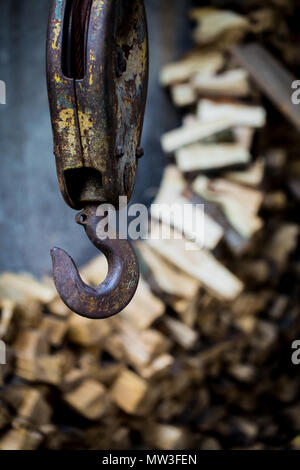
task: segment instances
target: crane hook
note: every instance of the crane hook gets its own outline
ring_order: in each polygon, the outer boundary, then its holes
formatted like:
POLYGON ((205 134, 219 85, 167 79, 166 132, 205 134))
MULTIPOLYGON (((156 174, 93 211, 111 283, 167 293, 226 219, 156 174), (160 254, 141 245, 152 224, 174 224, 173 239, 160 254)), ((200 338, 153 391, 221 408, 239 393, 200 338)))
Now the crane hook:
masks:
POLYGON ((118 232, 115 233, 115 237, 105 238, 97 231, 101 217, 97 215, 97 205, 93 204, 85 207, 81 212, 76 215, 75 221, 84 227, 87 235, 91 241, 105 256, 108 262, 108 271, 106 279, 96 287, 92 287, 84 283, 73 260, 64 250, 54 247, 51 251, 54 279, 57 290, 64 303, 72 310, 82 316, 91 319, 105 319, 118 313, 126 307, 134 295, 137 288, 139 277, 139 268, 136 255, 129 241, 120 239, 118 232))

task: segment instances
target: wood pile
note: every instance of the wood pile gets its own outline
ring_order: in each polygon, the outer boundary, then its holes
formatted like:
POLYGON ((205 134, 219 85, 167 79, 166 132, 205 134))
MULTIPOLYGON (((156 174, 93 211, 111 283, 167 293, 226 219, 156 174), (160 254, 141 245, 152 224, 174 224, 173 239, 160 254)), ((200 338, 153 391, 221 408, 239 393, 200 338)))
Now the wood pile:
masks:
MULTIPOLYGON (((0 277, 0 339, 6 343, 6 365, 0 367, 0 449, 233 449, 300 449, 300 373, 291 360, 293 340, 300 338, 300 268, 299 233, 300 161, 296 146, 300 142, 296 132, 251 78, 246 67, 240 63, 232 48, 243 43, 249 35, 267 45, 277 42, 277 51, 282 52, 288 47, 292 58, 293 44, 284 27, 290 19, 292 2, 275 1, 241 12, 240 1, 234 11, 211 8, 196 8, 191 11, 196 48, 179 61, 165 66, 161 72, 161 82, 170 92, 175 104, 183 111, 182 125, 162 136, 162 146, 168 156, 168 164, 154 204, 191 204, 194 216, 199 204, 205 207, 203 226, 195 232, 192 222, 184 225, 185 239, 164 240, 156 236, 163 226, 173 233, 182 229, 182 219, 171 220, 167 211, 157 211, 157 206, 152 206, 151 237, 136 243, 142 274, 136 295, 128 307, 118 316, 102 321, 84 319, 71 312, 58 298, 52 282, 47 278, 40 282, 25 274, 3 273, 0 277)), ((94 286, 105 278, 107 268, 105 259, 100 255, 81 270, 83 279, 94 286)))

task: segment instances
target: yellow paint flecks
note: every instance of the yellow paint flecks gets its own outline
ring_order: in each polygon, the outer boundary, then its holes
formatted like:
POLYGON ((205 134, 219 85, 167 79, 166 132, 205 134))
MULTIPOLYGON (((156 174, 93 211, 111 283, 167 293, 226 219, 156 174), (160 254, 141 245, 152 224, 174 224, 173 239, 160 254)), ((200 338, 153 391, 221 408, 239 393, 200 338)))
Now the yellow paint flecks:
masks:
POLYGON ((81 138, 83 147, 84 149, 87 144, 87 138, 90 133, 91 129, 93 131, 94 127, 93 116, 89 113, 85 113, 81 111, 78 111, 78 116, 81 138))
POLYGON ((61 27, 61 22, 56 22, 56 23, 53 29, 53 35, 54 35, 52 43, 52 49, 55 50, 59 50, 59 38, 61 27))
POLYGON ((60 83, 61 81, 61 80, 60 76, 56 73, 55 72, 54 79, 56 83, 60 83))
POLYGON ((87 132, 93 128, 93 118, 91 113, 85 113, 81 111, 78 111, 78 116, 81 133, 83 133, 87 132))
POLYGON ((75 156, 77 149, 77 143, 75 127, 75 113, 73 109, 64 109, 60 111, 59 116, 57 123, 59 133, 64 133, 65 137, 66 144, 69 155, 75 156))
POLYGON ((93 75, 92 70, 93 66, 91 65, 90 64, 89 71, 90 75, 89 80, 89 85, 92 86, 93 82, 93 75))

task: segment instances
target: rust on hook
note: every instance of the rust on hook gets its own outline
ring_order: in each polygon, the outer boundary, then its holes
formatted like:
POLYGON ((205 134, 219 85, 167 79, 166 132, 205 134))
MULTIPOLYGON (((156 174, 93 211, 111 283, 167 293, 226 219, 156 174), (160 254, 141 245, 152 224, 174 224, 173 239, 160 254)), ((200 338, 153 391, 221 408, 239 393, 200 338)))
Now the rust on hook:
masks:
POLYGON ((82 211, 75 220, 82 225, 91 241, 108 259, 108 274, 103 283, 96 287, 89 286, 84 283, 72 258, 63 250, 55 248, 51 251, 55 283, 59 294, 68 307, 82 316, 95 319, 110 317, 125 308, 132 298, 137 287, 139 272, 136 256, 129 242, 118 237, 104 239, 97 237, 97 229, 100 219, 97 215, 97 206, 104 203, 118 208, 119 196, 125 196, 129 200, 133 191, 139 159, 142 155, 141 138, 148 85, 148 45, 147 24, 143 0, 52 0, 48 24, 47 45, 47 82, 58 180, 64 200, 71 208, 82 211))
POLYGON ((76 222, 84 227, 87 235, 93 244, 105 255, 108 262, 108 271, 106 279, 99 285, 95 288, 84 283, 73 260, 64 250, 57 248, 53 248, 51 252, 55 285, 61 298, 70 309, 82 316, 93 319, 104 319, 114 315, 124 309, 131 300, 136 290, 139 277, 139 271, 138 262, 134 251, 129 241, 120 239, 117 232, 114 239, 108 238, 105 239, 99 238, 97 231, 101 217, 97 216, 97 205, 90 205, 85 207, 76 217, 76 222))

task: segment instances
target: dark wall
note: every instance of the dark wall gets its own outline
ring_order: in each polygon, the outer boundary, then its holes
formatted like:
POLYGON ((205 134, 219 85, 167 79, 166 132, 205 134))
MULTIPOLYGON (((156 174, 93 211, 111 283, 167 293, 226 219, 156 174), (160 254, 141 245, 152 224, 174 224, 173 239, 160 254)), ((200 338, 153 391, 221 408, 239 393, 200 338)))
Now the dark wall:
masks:
MULTIPOLYGON (((67 249, 80 265, 97 253, 86 237, 82 229, 74 223, 74 213, 63 201, 57 184, 54 158, 52 154, 52 141, 45 82, 45 42, 47 18, 50 0, 0 0, 0 80, 6 81, 7 91, 7 104, 0 107, 0 270, 29 271, 39 276, 51 270, 49 250, 53 245, 67 249)), ((145 0, 148 15, 150 44, 150 84, 143 139, 145 155, 141 161, 133 201, 149 204, 160 182, 164 161, 160 146, 160 137, 163 131, 171 128, 177 124, 178 119, 168 98, 158 83, 158 73, 162 64, 178 57, 188 41, 187 0, 145 0)))

